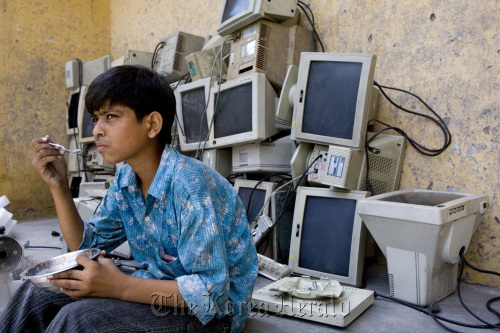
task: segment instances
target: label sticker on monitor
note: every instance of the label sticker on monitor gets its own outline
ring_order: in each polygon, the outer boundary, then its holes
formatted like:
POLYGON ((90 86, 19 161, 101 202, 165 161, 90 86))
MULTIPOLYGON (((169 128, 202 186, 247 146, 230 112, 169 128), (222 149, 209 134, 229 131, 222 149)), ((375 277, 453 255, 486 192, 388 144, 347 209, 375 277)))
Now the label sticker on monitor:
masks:
POLYGON ((345 157, 339 156, 331 156, 330 161, 329 167, 327 173, 329 176, 342 177, 343 170, 345 162, 345 157))
POLYGON ((254 40, 248 43, 247 43, 241 47, 241 58, 243 58, 254 54, 255 53, 256 45, 256 41, 254 40))
POLYGON ((248 150, 245 148, 239 150, 239 161, 240 165, 247 165, 248 163, 248 150))
POLYGON ((193 62, 191 61, 189 61, 188 64, 188 68, 190 73, 192 77, 197 75, 195 74, 197 74, 196 69, 193 62))

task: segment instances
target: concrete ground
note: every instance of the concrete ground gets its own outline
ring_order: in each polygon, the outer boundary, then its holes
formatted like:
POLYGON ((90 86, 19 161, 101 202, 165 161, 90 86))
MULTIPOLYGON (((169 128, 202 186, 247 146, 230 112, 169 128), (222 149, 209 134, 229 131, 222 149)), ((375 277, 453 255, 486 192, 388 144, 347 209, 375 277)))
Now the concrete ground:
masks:
MULTIPOLYGON (((259 332, 338 332, 446 332, 447 330, 438 325, 431 317, 427 315, 392 301, 386 300, 380 297, 375 297, 373 304, 347 327, 341 328, 297 318, 253 312, 247 320, 244 332, 248 333, 259 332)), ((11 236, 17 240, 23 245, 29 241, 30 246, 61 246, 61 240, 56 236, 51 235, 52 231, 61 232, 56 219, 45 219, 34 221, 19 222, 11 236)), ((491 298, 500 296, 500 289, 493 287, 488 287, 461 282, 461 294, 466 305, 475 313, 487 321, 497 324, 500 320, 486 309, 486 302, 491 298)), ((451 295, 439 303, 441 311, 437 315, 453 320, 478 325, 482 324, 466 311, 461 304, 456 291, 451 295)), ((366 289, 371 290, 383 295, 389 295, 389 287, 386 266, 378 264, 372 264, 365 268, 366 289)), ((24 263, 15 271, 20 271, 44 260, 60 254, 60 249, 35 249, 25 248, 24 253, 24 263)), ((466 328, 444 322, 444 324, 456 331, 463 332, 491 332, 500 330, 466 328)), ((254 290, 258 290, 273 282, 265 277, 259 276, 254 290)), ((0 295, 0 311, 5 305, 9 295, 0 295)), ((500 312, 500 301, 493 305, 496 310, 500 312)), ((4 276, 0 275, 0 282, 7 280, 4 276)), ((19 282, 9 282, 15 287, 19 282)))

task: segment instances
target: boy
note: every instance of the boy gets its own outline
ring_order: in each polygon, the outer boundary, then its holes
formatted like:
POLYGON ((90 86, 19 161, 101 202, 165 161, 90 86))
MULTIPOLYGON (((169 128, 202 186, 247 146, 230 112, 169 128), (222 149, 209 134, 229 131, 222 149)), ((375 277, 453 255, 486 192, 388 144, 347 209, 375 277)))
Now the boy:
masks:
POLYGON ((95 215, 87 222, 81 221, 70 194, 64 152, 47 144, 52 141, 49 136, 32 140, 34 150, 32 164, 51 190, 64 238, 70 250, 96 247, 108 252, 128 239, 134 258, 147 268, 135 271, 132 275, 124 274, 108 259, 101 255, 96 262, 81 256, 76 259, 85 269, 55 274, 48 282, 61 288, 62 294, 50 294, 25 283, 14 296, 0 319, 0 332, 44 331, 49 332, 156 331, 222 331, 229 328, 235 332, 240 331, 250 310, 251 295, 257 274, 257 255, 252 242, 245 211, 234 189, 223 177, 198 161, 181 155, 170 148, 170 130, 175 114, 175 98, 168 84, 158 75, 143 66, 118 66, 110 69, 96 78, 89 87, 85 101, 94 123, 93 133, 98 151, 107 163, 127 162, 116 174, 115 179, 95 215))

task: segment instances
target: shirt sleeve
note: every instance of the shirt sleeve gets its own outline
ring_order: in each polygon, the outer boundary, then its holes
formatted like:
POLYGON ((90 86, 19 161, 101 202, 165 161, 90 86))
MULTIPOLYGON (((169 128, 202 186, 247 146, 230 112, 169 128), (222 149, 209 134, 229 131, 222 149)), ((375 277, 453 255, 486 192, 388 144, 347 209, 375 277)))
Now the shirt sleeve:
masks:
POLYGON ((211 320, 214 316, 226 314, 228 305, 230 285, 223 224, 216 217, 215 209, 209 194, 204 191, 200 191, 195 194, 187 196, 177 201, 179 205, 181 234, 178 245, 179 257, 183 266, 189 274, 177 278, 179 291, 194 315, 204 324, 211 320))
POLYGON ((119 210, 119 204, 117 197, 120 195, 116 188, 115 183, 108 190, 106 195, 101 202, 95 214, 88 221, 84 221, 84 229, 81 243, 78 249, 93 248, 97 248, 104 250, 108 253, 110 252, 120 245, 126 240, 126 236, 119 210))

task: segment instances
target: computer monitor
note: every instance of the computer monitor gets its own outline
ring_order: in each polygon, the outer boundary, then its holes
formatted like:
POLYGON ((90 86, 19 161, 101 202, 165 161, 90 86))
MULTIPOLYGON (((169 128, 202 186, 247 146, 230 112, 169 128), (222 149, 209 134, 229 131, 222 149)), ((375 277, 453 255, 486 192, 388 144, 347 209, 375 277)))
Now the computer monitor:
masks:
POLYGON ((74 135, 78 133, 78 111, 80 96, 80 88, 71 89, 67 103, 66 124, 66 135, 74 135))
POLYGON ((408 189, 378 195, 361 200, 358 205, 358 212, 386 258, 389 278, 390 295, 419 306, 426 306, 433 302, 439 301, 453 292, 457 285, 458 264, 461 250, 467 250, 472 236, 482 219, 482 215, 487 211, 489 204, 487 195, 426 190, 408 189))
POLYGON ((210 104, 208 110, 208 119, 213 119, 213 124, 210 134, 210 143, 212 148, 218 148, 263 141, 278 133, 276 126, 275 109, 275 102, 277 95, 274 89, 266 78, 264 74, 254 73, 241 78, 223 83, 218 88, 211 91, 210 104))
POLYGON ((139 65, 151 68, 153 53, 151 52, 138 51, 132 50, 128 50, 126 55, 120 57, 112 61, 111 66, 112 67, 120 66, 125 65, 139 65))
POLYGON ((226 177, 230 175, 232 171, 232 160, 231 162, 232 154, 232 148, 222 148, 220 149, 208 149, 204 150, 201 157, 201 161, 216 171, 224 177, 226 177))
POLYGON ((287 136, 271 142, 263 142, 240 145, 232 147, 232 169, 233 173, 290 173, 290 162, 295 150, 295 143, 291 140, 289 136, 287 136))
POLYGON ((297 0, 283 0, 279 1, 259 0, 224 0, 222 6, 219 18, 218 20, 217 31, 219 35, 224 36, 228 35, 241 28, 259 19, 264 18, 274 21, 279 22, 295 17, 297 10, 297 0))
POLYGON ((293 225, 294 228, 291 235, 289 265, 293 274, 306 275, 314 277, 324 277, 336 280, 342 283, 355 286, 362 286, 362 280, 366 234, 366 229, 363 224, 361 218, 356 211, 358 200, 368 197, 368 192, 358 191, 345 191, 308 187, 298 187, 296 197, 293 225))
MULTIPOLYGON (((369 156, 368 165, 369 171, 368 180, 375 194, 380 194, 396 190, 399 184, 406 145, 406 141, 404 137, 395 135, 389 135, 379 134, 370 144, 376 154, 370 151, 366 154, 364 150, 330 145, 322 145, 316 144, 311 152, 307 161, 303 166, 301 173, 313 162, 310 171, 315 170, 318 172, 307 175, 308 182, 314 186, 328 186, 353 190, 366 190, 366 157, 369 156), (316 159, 319 155, 323 155, 320 159, 316 159)), ((372 137, 375 133, 368 133, 368 137, 372 137)), ((296 174, 297 169, 293 170, 296 174)))
POLYGON ((90 114, 87 110, 85 106, 85 97, 87 92, 88 86, 82 86, 80 95, 79 99, 78 110, 78 137, 80 143, 93 143, 94 141, 93 131, 94 125, 90 114))
POLYGON ((195 35, 181 31, 177 31, 161 41, 161 47, 159 50, 157 59, 154 65, 155 70, 161 75, 162 75, 169 84, 180 80, 182 76, 190 72, 189 71, 185 59, 186 56, 194 52, 200 51, 206 41, 205 37, 195 35))
POLYGON ((208 131, 210 122, 207 117, 208 100, 210 96, 210 92, 216 90, 217 80, 214 78, 207 78, 178 86, 175 91, 178 127, 179 141, 182 151, 193 151, 203 147, 210 148, 210 143, 205 141, 209 140, 208 131))
POLYGON ((300 56, 301 52, 310 52, 314 50, 314 42, 312 32, 304 27, 297 25, 287 26, 269 21, 265 19, 261 19, 236 31, 233 35, 237 36, 231 44, 231 53, 229 67, 227 71, 227 81, 253 73, 263 73, 276 90, 281 89, 289 65, 299 66, 300 56))
MULTIPOLYGON (((379 92, 373 85, 376 56, 368 54, 347 54, 304 52, 301 57, 293 99, 293 114, 291 136, 294 140, 330 145, 336 145, 360 149, 364 147, 368 119, 374 118, 376 112, 379 92)), ((284 102, 288 97, 287 91, 283 90, 280 102, 284 102)))
POLYGON ((82 85, 89 86, 94 79, 99 75, 109 69, 111 65, 111 58, 110 54, 105 56, 101 57, 94 60, 85 62, 83 63, 82 78, 82 85))
MULTIPOLYGON (((275 186, 275 183, 269 182, 262 182, 258 185, 258 181, 251 180, 235 179, 234 187, 244 206, 246 211, 249 224, 253 222, 271 196, 275 186)), ((263 214, 269 215, 270 201, 263 210, 263 214)))

